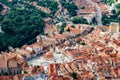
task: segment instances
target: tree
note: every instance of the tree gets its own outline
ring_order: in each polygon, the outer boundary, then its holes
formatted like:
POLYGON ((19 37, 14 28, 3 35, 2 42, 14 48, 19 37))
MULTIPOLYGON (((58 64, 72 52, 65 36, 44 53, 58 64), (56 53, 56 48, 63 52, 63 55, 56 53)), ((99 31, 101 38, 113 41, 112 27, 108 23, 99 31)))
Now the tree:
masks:
POLYGON ((105 25, 109 25, 110 24, 108 20, 107 21, 108 17, 107 15, 103 15, 102 18, 102 24, 105 25))
POLYGON ((4 9, 2 4, 0 4, 0 12, 4 9))
POLYGON ((4 73, 2 74, 6 76, 10 74, 8 72, 4 72, 4 73))
POLYGON ((64 31, 64 29, 61 29, 60 32, 61 35, 64 31))
POLYGON ((120 4, 119 4, 115 6, 116 8, 116 10, 112 10, 112 13, 114 14, 110 15, 103 15, 102 18, 102 24, 105 25, 109 25, 111 21, 112 22, 116 22, 120 23, 120 16, 119 18, 120 10, 120 4))
POLYGON ((112 15, 113 14, 116 14, 116 10, 111 10, 112 15))
POLYGON ((66 23, 64 21, 61 26, 61 28, 65 28, 66 27, 66 23))
POLYGON ((91 22, 92 24, 97 25, 98 24, 95 18, 96 17, 94 17, 91 22))
POLYGON ((101 2, 103 2, 109 5, 111 5, 116 1, 114 0, 101 0, 101 2))
POLYGON ((117 10, 120 10, 120 4, 117 4, 116 7, 117 10))
MULTIPOLYGON (((56 11, 57 13, 58 7, 58 3, 53 0, 38 0, 37 3, 38 1, 38 5, 49 8, 52 12, 51 13, 51 14, 55 14, 56 11)), ((33 0, 30 2, 35 1, 33 0)), ((28 1, 29 1, 30 0, 28 0, 28 1)))
POLYGON ((77 14, 76 10, 78 10, 78 7, 73 3, 65 2, 61 0, 62 1, 60 1, 63 7, 66 8, 71 16, 76 16, 77 14))
POLYGON ((73 25, 70 27, 75 28, 75 26, 73 25))
POLYGON ((64 31, 65 26, 66 28, 66 23, 64 21, 60 27, 60 33, 61 35, 64 31))
POLYGON ((23 73, 25 74, 29 73, 25 70, 23 70, 23 73))
POLYGON ((87 44, 83 41, 81 41, 80 43, 81 45, 85 45, 87 44))
POLYGON ((7 50, 8 46, 12 46, 13 48, 16 47, 20 47, 25 44, 30 44, 36 41, 36 36, 39 34, 44 33, 44 22, 43 18, 48 16, 47 15, 47 14, 37 9, 33 9, 35 8, 33 6, 32 8, 27 5, 29 4, 25 4, 25 8, 21 9, 14 8, 14 7, 10 9, 10 10, 6 16, 6 17, 2 23, 2 27, 1 25, 3 32, 4 30, 4 35, 3 33, 0 37, 0 51, 7 50))
POLYGON ((80 24, 78 23, 84 24, 88 24, 87 20, 85 18, 81 17, 76 17, 72 19, 72 22, 75 24, 80 24))
POLYGON ((70 75, 75 79, 77 79, 77 73, 74 72, 70 75))
POLYGON ((82 6, 81 9, 85 9, 85 6, 82 6))
POLYGON ((69 28, 65 31, 70 32, 70 28, 69 28))
POLYGON ((114 14, 110 15, 105 15, 107 14, 102 15, 102 24, 104 25, 108 25, 106 26, 110 25, 111 22, 116 22, 120 23, 119 13, 120 15, 119 5, 115 7, 118 8, 115 12, 113 9, 112 13, 114 14))
POLYGON ((0 15, 0 22, 3 20, 4 16, 0 15))

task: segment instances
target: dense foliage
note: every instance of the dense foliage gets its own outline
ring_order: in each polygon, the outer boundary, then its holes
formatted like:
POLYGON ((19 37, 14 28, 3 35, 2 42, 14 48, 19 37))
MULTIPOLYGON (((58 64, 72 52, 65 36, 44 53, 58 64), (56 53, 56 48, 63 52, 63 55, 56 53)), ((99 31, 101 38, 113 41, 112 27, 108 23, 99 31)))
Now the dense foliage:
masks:
POLYGON ((98 25, 97 21, 95 17, 93 17, 90 23, 92 25, 98 25))
POLYGON ((71 77, 73 77, 73 79, 77 79, 77 73, 73 72, 72 74, 71 72, 71 77))
POLYGON ((0 13, 3 9, 3 6, 4 5, 0 4, 0 13))
POLYGON ((102 24, 105 25, 109 25, 111 21, 112 22, 116 22, 120 23, 120 15, 119 17, 120 13, 120 4, 118 4, 117 6, 116 4, 116 9, 114 10, 112 10, 112 14, 110 15, 106 15, 106 14, 102 16, 102 24))
POLYGON ((116 10, 119 11, 120 11, 120 4, 116 5, 116 10))
POLYGON ((60 1, 63 7, 66 8, 71 16, 76 16, 77 14, 76 10, 78 10, 78 7, 73 3, 65 2, 62 0, 60 1))
POLYGON ((80 24, 78 23, 84 24, 88 24, 87 20, 85 18, 81 17, 76 17, 72 19, 72 22, 75 24, 80 24))
POLYGON ((0 17, 2 24, 2 29, 4 32, 5 33, 0 33, 0 51, 5 50, 9 47, 8 46, 16 47, 20 47, 24 44, 29 44, 37 40, 35 38, 38 34, 42 33, 41 34, 45 33, 43 32, 44 28, 44 22, 43 18, 50 16, 44 12, 41 11, 37 9, 33 6, 26 3, 18 2, 20 4, 13 4, 16 2, 14 2, 16 0, 13 0, 13 2, 11 3, 7 3, 6 1, 7 6, 13 6, 8 8, 10 8, 10 9, 5 16, 2 16, 0 16, 0 17), (4 17, 4 21, 3 18, 3 17, 4 17))
POLYGON ((65 26, 66 28, 66 23, 65 22, 61 24, 63 25, 60 26, 60 33, 61 35, 64 31, 65 26))
POLYGON ((35 1, 39 4, 38 5, 49 8, 52 12, 50 13, 53 14, 56 12, 57 12, 58 8, 58 3, 53 0, 26 0, 31 2, 35 1))
MULTIPOLYGON (((101 0, 101 2, 107 3, 106 4, 111 5, 115 2, 115 0, 101 0)), ((116 0, 117 1, 117 0, 116 0)))
POLYGON ((85 45, 87 44, 83 41, 81 41, 80 44, 84 46, 85 45))

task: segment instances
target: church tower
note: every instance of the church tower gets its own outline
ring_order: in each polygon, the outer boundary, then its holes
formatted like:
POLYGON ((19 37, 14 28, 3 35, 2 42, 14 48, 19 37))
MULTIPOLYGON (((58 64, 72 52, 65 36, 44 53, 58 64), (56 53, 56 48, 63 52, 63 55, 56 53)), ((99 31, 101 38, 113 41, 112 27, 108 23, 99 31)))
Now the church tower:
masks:
POLYGON ((120 26, 119 23, 115 22, 111 22, 109 28, 109 32, 112 33, 119 33, 120 26))

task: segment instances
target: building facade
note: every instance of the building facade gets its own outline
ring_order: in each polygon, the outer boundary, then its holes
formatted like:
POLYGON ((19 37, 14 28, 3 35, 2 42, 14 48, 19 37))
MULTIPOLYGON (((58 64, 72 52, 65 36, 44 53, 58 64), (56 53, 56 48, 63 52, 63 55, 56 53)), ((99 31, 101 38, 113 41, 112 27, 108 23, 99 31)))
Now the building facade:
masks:
POLYGON ((109 28, 109 33, 119 33, 120 26, 119 23, 113 22, 111 22, 109 28))

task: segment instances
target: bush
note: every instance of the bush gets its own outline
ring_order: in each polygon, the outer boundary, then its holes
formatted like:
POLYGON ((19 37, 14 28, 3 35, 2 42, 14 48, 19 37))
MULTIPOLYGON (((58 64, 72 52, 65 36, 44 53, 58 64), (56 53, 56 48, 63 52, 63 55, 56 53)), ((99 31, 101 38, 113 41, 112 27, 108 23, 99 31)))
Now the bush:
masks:
POLYGON ((87 44, 83 41, 81 41, 80 43, 81 45, 85 45, 87 44))
POLYGON ((98 24, 96 20, 95 17, 94 17, 91 22, 91 24, 95 25, 99 25, 98 24))
POLYGON ((60 33, 61 35, 64 31, 65 26, 66 28, 66 23, 65 22, 61 24, 63 25, 60 26, 60 33))
POLYGON ((75 28, 75 26, 73 25, 70 27, 75 28))
MULTIPOLYGON (((43 18, 44 18, 48 17, 48 13, 47 15, 46 13, 39 10, 34 7, 31 7, 31 5, 25 4, 24 3, 24 8, 18 7, 20 8, 16 8, 14 5, 16 4, 13 4, 11 8, 10 6, 11 9, 8 12, 5 17, 6 17, 2 23, 2 27, 1 25, 3 32, 4 30, 4 34, 1 34, 0 37, 0 51, 7 50, 8 48, 8 46, 12 46, 13 48, 18 47, 20 47, 25 44, 30 44, 36 41, 36 36, 39 34, 44 33, 44 30, 43 30, 45 26, 44 27, 44 22, 43 18)), ((2 16, 0 16, 0 20, 2 20, 2 16)))
POLYGON ((70 28, 69 28, 65 31, 70 32, 70 28))
POLYGON ((4 17, 5 16, 0 15, 0 21, 2 21, 4 17))
POLYGON ((75 79, 77 79, 77 73, 74 72, 70 75, 75 79))
POLYGON ((29 73, 25 70, 22 72, 25 74, 29 73))
POLYGON ((88 23, 86 19, 82 17, 76 17, 72 19, 72 22, 75 24, 88 24, 88 23))
POLYGON ((4 73, 2 74, 6 76, 10 74, 8 72, 4 72, 4 73))
MULTIPOLYGON (((38 0, 37 3, 38 1, 38 5, 43 6, 48 8, 52 11, 51 14, 55 14, 53 13, 57 12, 58 8, 58 3, 52 0, 38 0)), ((34 1, 35 0, 33 0, 33 1, 34 1)))
POLYGON ((103 2, 109 5, 113 5, 111 4, 115 3, 115 0, 101 0, 101 2, 103 2))
POLYGON ((65 2, 61 0, 62 1, 60 1, 63 7, 66 8, 71 16, 76 16, 77 14, 76 10, 78 10, 78 7, 73 3, 65 2))
POLYGON ((1 3, 0 6, 0 13, 3 9, 3 7, 1 3))
POLYGON ((82 6, 81 9, 85 9, 85 6, 82 6))

